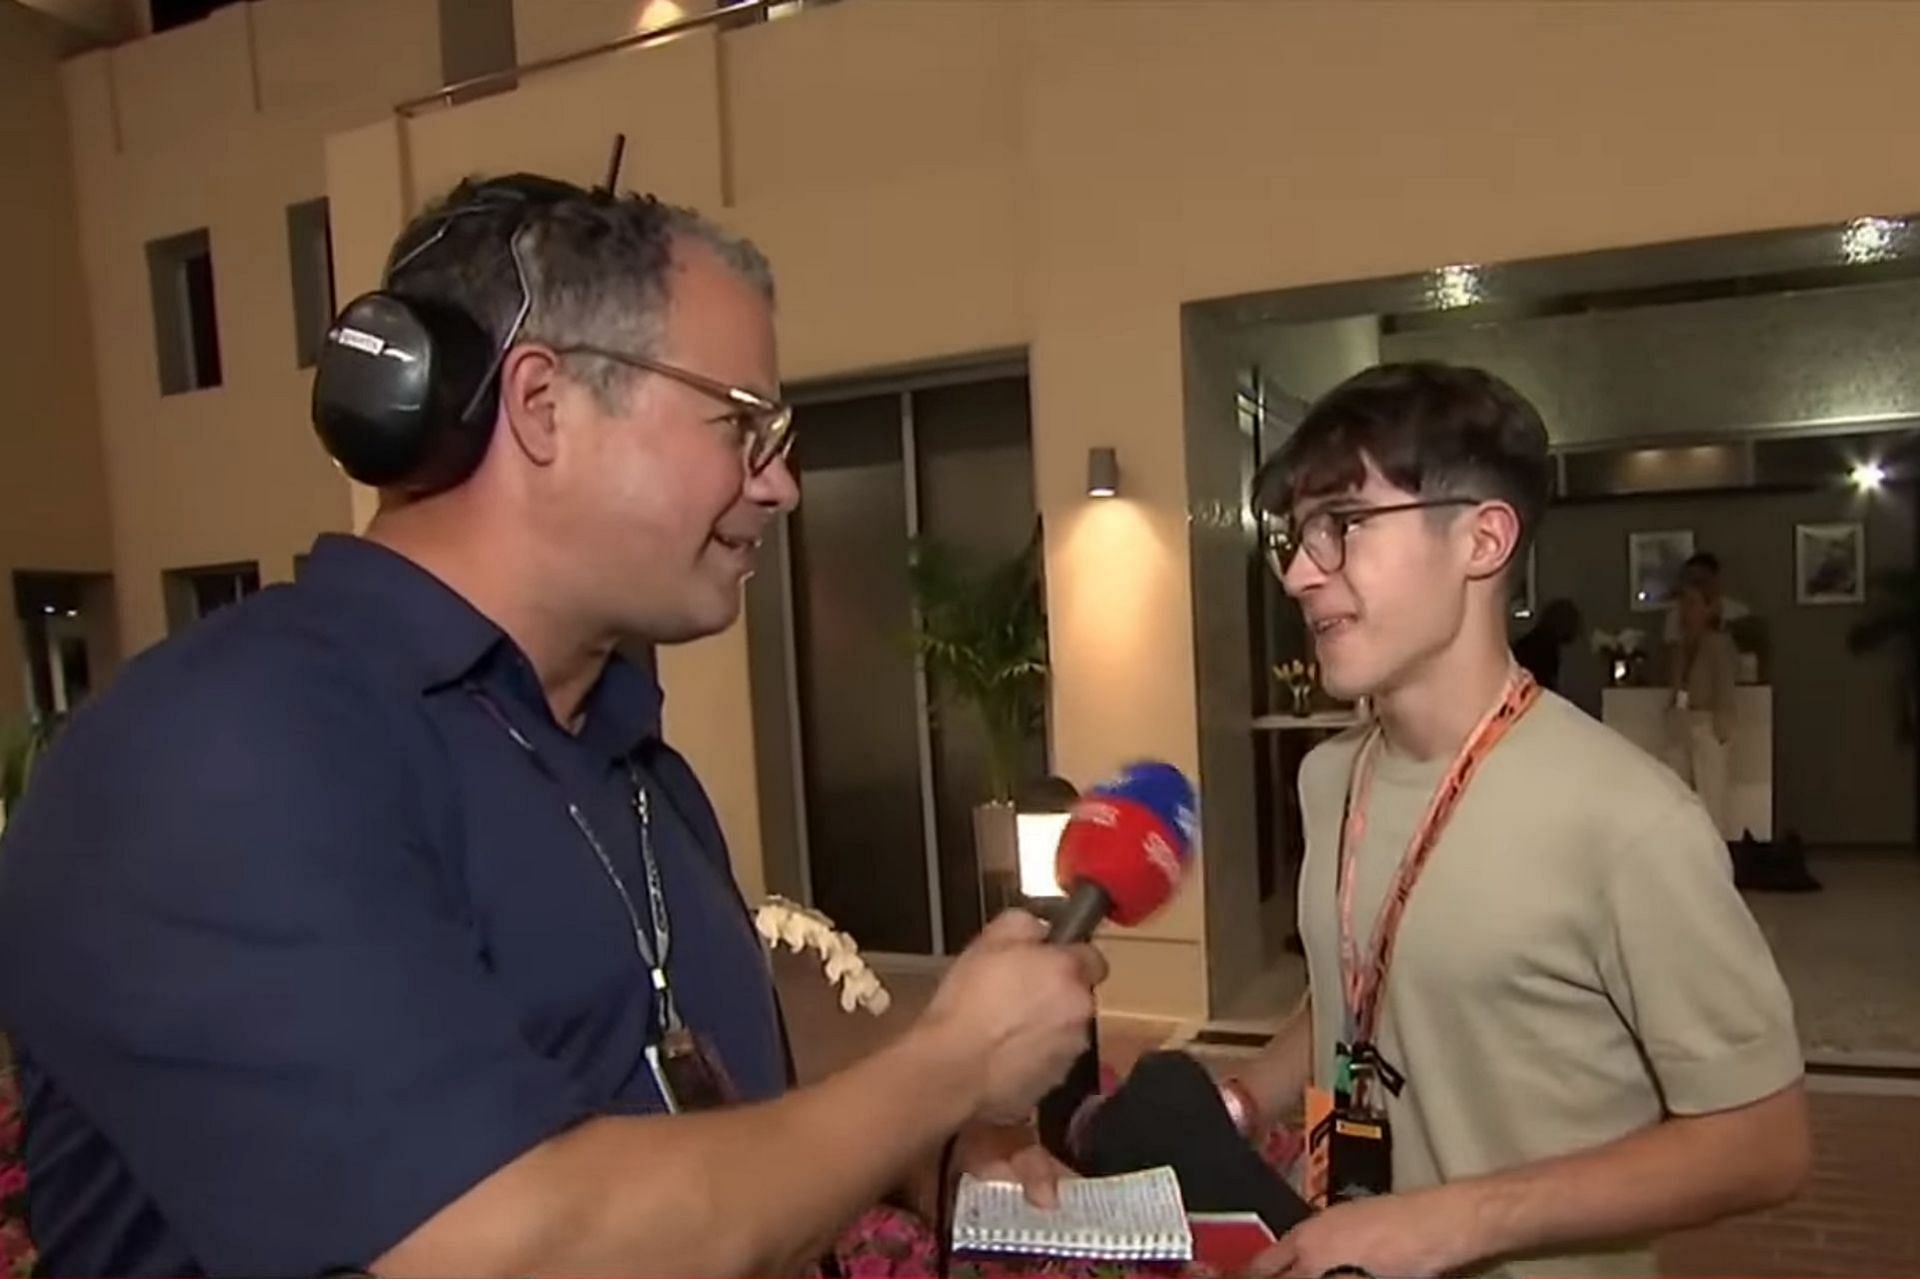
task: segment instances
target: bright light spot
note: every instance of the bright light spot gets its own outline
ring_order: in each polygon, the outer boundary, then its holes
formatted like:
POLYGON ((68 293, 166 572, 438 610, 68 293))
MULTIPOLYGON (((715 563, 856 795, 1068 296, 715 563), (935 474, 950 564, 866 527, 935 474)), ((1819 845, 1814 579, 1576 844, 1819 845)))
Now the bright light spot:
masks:
POLYGON ((1070 814, 1062 812, 1022 813, 1015 815, 1020 893, 1027 898, 1059 897, 1062 893, 1056 878, 1056 853, 1070 814))
POLYGON ((1469 264, 1456 264, 1442 267, 1433 272, 1428 291, 1430 303, 1438 309, 1456 309, 1472 305, 1482 300, 1483 292, 1478 269, 1469 264))
POLYGON ((1841 254, 1848 264, 1864 264, 1885 261, 1898 256, 1898 242, 1909 227, 1903 220, 1878 217, 1861 217, 1849 222, 1841 235, 1841 254))
POLYGON ((636 34, 684 19, 687 15, 681 4, 674 0, 647 0, 639 6, 633 29, 636 34))
POLYGON ((1857 489, 1863 492, 1878 491, 1885 483, 1887 476, 1885 469, 1880 463, 1870 461, 1859 463, 1852 467, 1849 473, 1849 481, 1857 489))

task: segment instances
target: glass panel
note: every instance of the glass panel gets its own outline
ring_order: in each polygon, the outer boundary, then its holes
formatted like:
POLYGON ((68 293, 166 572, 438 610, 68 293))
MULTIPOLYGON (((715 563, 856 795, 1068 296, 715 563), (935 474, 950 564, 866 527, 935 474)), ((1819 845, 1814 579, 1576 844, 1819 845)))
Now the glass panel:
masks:
MULTIPOLYGON (((1022 376, 915 391, 913 402, 922 537, 953 551, 967 566, 979 571, 1019 554, 1036 529, 1028 381, 1022 376)), ((972 809, 990 795, 985 736, 971 707, 947 699, 938 679, 929 679, 929 694, 933 704, 932 755, 943 916, 949 950, 963 946, 982 927, 983 897, 972 828, 972 809)), ((1044 733, 1037 731, 1028 739, 1018 774, 1023 781, 1043 776, 1047 767, 1044 733)))
POLYGON ((907 577, 907 516, 897 395, 801 406, 795 445, 803 501, 791 520, 795 638, 813 903, 869 950, 927 954, 932 947, 924 849, 915 676, 908 640, 911 614, 907 577))

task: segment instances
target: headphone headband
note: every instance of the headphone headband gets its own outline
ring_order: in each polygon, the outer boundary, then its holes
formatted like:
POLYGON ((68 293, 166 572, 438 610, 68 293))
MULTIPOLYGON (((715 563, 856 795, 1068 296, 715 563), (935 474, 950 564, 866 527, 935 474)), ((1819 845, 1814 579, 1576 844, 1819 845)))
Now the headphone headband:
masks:
POLYGON ((565 182, 524 173, 478 183, 438 213, 427 237, 390 260, 380 289, 350 301, 329 329, 316 366, 312 405, 313 424, 326 450, 349 476, 368 485, 423 495, 458 485, 477 467, 492 433, 498 373, 532 309, 531 283, 522 244, 531 216, 539 209, 572 200, 607 198, 565 182), (482 318, 446 301, 408 296, 393 287, 394 277, 439 244, 463 217, 514 211, 507 247, 519 286, 520 304, 506 332, 495 342, 482 318))

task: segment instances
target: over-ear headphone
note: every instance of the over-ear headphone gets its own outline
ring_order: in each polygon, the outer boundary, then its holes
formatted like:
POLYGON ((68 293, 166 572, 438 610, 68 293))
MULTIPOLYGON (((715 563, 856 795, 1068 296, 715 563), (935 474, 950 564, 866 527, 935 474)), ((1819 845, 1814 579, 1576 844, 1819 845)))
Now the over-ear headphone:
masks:
POLYGON ((522 242, 537 209, 568 200, 593 198, 583 187, 524 173, 479 184, 466 199, 442 212, 426 236, 390 263, 380 289, 353 299, 341 310, 328 330, 316 363, 311 406, 313 424, 326 450, 355 481, 425 495, 451 488, 473 474, 485 452, 497 413, 497 383, 500 370, 533 305, 522 242), (480 319, 457 305, 406 294, 401 273, 437 246, 461 219, 478 215, 511 216, 508 246, 521 293, 517 313, 497 343, 480 319))

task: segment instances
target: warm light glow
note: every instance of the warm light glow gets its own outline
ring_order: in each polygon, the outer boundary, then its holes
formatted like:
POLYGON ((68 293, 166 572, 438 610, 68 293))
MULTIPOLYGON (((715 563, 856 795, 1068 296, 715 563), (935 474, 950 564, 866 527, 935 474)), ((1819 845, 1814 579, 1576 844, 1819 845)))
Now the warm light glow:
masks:
POLYGON ((1849 481, 1857 489, 1863 492, 1878 491, 1883 485, 1887 477, 1885 468, 1876 462, 1868 461, 1854 465, 1849 474, 1849 481))
POLYGON ((1880 217, 1861 217, 1849 222, 1841 235, 1841 254, 1849 264, 1865 264, 1889 260, 1898 256, 1899 248, 1898 242, 1908 227, 1903 220, 1880 217))
POLYGON ((635 33, 651 30, 667 24, 683 20, 688 15, 679 0, 646 0, 639 7, 633 27, 635 33))
POLYGON ((1016 813, 1016 830, 1019 888, 1022 895, 1029 898, 1056 897, 1061 895, 1055 872, 1057 850, 1069 815, 1063 812, 1016 813))
POLYGON ((1438 309, 1455 309, 1472 305, 1482 299, 1483 291, 1477 267, 1467 264, 1456 264, 1442 267, 1434 271, 1427 291, 1431 304, 1438 309))

